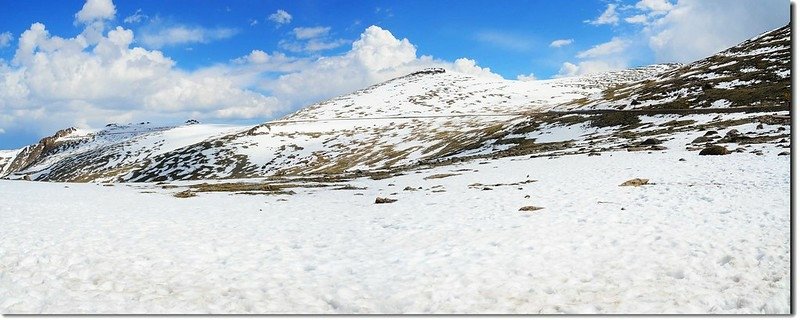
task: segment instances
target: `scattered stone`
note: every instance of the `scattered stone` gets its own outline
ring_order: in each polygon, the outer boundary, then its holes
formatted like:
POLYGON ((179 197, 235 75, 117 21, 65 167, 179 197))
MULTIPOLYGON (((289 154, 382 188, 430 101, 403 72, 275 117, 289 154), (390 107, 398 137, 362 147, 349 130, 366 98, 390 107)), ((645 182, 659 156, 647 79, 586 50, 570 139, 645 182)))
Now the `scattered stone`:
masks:
POLYGON ((709 131, 708 131, 703 135, 707 137, 710 136, 718 134, 718 132, 713 130, 709 131))
POLYGON ((712 145, 701 150, 699 154, 700 155, 725 155, 730 153, 724 146, 716 145, 712 145))
POLYGON ((644 151, 645 149, 645 147, 628 147, 626 150, 629 152, 644 151))
POLYGON ((725 136, 727 138, 733 138, 741 136, 741 134, 737 129, 733 129, 729 131, 728 131, 725 136))
POLYGON ((23 178, 23 180, 28 181, 32 181, 32 179, 30 175, 24 175, 23 178))
POLYGON ((701 136, 703 137, 699 137, 693 140, 691 143, 694 144, 704 143, 710 141, 710 139, 706 136, 701 136))
POLYGON ((529 195, 527 195, 523 198, 528 199, 532 197, 529 195))
POLYGON ((588 156, 598 156, 602 155, 598 152, 592 152, 588 153, 588 156))
POLYGON ((450 173, 446 173, 442 174, 436 174, 423 178, 424 180, 439 179, 448 177, 453 176, 459 175, 460 174, 450 173))
POLYGON ((648 184, 649 180, 650 179, 635 178, 630 180, 628 180, 619 185, 622 186, 636 186, 636 187, 648 184))
POLYGON ((484 191, 488 191, 493 190, 492 188, 488 187, 483 187, 482 190, 484 191))
POLYGON ((741 153, 742 153, 746 151, 746 149, 741 147, 737 148, 732 152, 741 153))
POLYGON ((777 130, 780 131, 785 131, 786 129, 786 128, 781 126, 780 128, 779 126, 777 130))
POLYGON ((688 161, 684 158, 681 158, 677 161, 682 161, 683 162, 688 161))
POLYGON ((190 190, 186 190, 174 194, 174 197, 181 198, 186 198, 195 197, 196 195, 196 193, 195 193, 190 190))
POLYGON ((397 201, 397 199, 396 199, 377 197, 375 201, 375 204, 384 204, 393 203, 397 201))
POLYGON ((662 143, 662 141, 658 139, 654 138, 648 138, 641 143, 641 145, 657 145, 662 143))
POLYGON ((415 191, 418 190, 409 186, 406 187, 402 190, 405 191, 415 191))
POLYGON ((524 206, 519 209, 519 211, 535 211, 539 210, 544 209, 543 207, 531 206, 524 206))
POLYGON ((654 145, 649 148, 650 150, 659 151, 667 150, 668 148, 664 146, 654 145))
POLYGON ((780 156, 789 156, 790 154, 790 152, 786 151, 782 151, 784 152, 781 152, 777 155, 780 156))
POLYGON ((756 126, 757 131, 758 130, 760 130, 764 129, 764 125, 760 123, 756 126))
POLYGON ((395 184, 391 183, 389 184, 387 185, 389 186, 395 186, 395 184))

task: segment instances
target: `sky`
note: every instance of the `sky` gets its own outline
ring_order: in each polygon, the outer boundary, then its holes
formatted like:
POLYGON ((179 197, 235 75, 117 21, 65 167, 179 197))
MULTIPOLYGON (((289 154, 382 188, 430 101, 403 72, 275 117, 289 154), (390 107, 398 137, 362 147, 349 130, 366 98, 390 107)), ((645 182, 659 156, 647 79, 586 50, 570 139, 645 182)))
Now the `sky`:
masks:
POLYGON ((573 76, 665 62, 689 63, 790 22, 789 0, 579 0, 573 1, 527 0, 504 1, 495 6, 481 0, 369 0, 300 0, 160 1, 84 0, 43 1, 0 0, 0 107, 0 149, 20 148, 66 127, 98 128, 110 123, 149 122, 174 125, 193 118, 207 123, 256 124, 286 115, 305 106, 427 67, 440 67, 481 77, 526 81, 573 76))

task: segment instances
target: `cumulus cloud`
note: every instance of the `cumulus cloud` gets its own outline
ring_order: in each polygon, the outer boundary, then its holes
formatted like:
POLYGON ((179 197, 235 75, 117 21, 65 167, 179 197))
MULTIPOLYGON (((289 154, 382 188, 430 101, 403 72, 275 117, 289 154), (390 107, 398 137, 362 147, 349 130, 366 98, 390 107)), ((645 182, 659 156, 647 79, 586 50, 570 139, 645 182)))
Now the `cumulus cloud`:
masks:
POLYGON ((554 48, 558 48, 566 46, 571 44, 575 41, 572 39, 559 39, 551 42, 549 46, 554 48))
POLYGON ((597 18, 593 20, 588 20, 584 22, 594 25, 604 25, 606 24, 617 25, 619 21, 619 17, 616 10, 618 6, 617 4, 608 4, 605 11, 597 18))
POLYGON ((351 49, 342 55, 323 57, 309 62, 302 68, 274 79, 267 79, 261 85, 281 100, 293 101, 299 105, 350 92, 360 88, 429 67, 440 67, 455 71, 483 77, 502 78, 489 69, 478 66, 474 60, 463 58, 451 62, 435 59, 430 56, 418 56, 414 45, 407 39, 398 39, 389 31, 376 26, 370 26, 361 34, 359 39, 352 43, 351 49))
POLYGON ((5 31, 7 32, 0 33, 0 48, 4 48, 10 46, 13 36, 11 32, 5 31))
POLYGON ((144 29, 138 40, 147 47, 157 49, 169 46, 196 43, 208 43, 214 41, 232 37, 238 33, 238 29, 228 28, 208 28, 197 26, 192 26, 176 25, 167 27, 153 26, 144 29))
POLYGON ((288 12, 281 9, 279 9, 274 13, 268 16, 268 20, 273 22, 279 26, 281 25, 290 23, 292 20, 292 16, 288 12))
POLYGON ((37 128, 43 134, 62 127, 81 124, 95 126, 111 122, 124 122, 138 120, 164 120, 173 121, 191 117, 208 119, 267 116, 282 108, 282 104, 275 99, 237 85, 235 79, 201 72, 188 72, 177 69, 174 61, 158 52, 132 46, 134 35, 132 31, 117 26, 92 42, 81 34, 72 38, 62 38, 50 34, 43 23, 35 23, 20 36, 18 47, 10 65, 0 61, 0 127, 7 129, 30 127, 37 128))
POLYGON ((77 13, 75 15, 76 22, 84 23, 88 23, 99 20, 113 19, 116 12, 116 9, 111 0, 87 0, 81 10, 77 13))
POLYGON ((174 123, 193 118, 209 122, 249 119, 265 120, 279 112, 290 111, 316 101, 329 98, 428 67, 439 67, 483 77, 501 78, 489 69, 481 67, 473 60, 464 58, 448 61, 417 55, 415 46, 407 39, 398 39, 388 31, 376 26, 368 27, 345 53, 333 56, 311 57, 291 57, 279 52, 269 53, 256 49, 239 58, 192 71, 178 69, 176 62, 159 51, 136 46, 134 40, 142 39, 131 30, 122 27, 106 28, 93 22, 86 25, 81 33, 70 38, 51 34, 43 23, 35 23, 20 35, 14 57, 10 62, 0 60, 0 128, 12 134, 31 129, 42 135, 67 126, 99 127, 112 122, 122 123, 144 121, 174 123))

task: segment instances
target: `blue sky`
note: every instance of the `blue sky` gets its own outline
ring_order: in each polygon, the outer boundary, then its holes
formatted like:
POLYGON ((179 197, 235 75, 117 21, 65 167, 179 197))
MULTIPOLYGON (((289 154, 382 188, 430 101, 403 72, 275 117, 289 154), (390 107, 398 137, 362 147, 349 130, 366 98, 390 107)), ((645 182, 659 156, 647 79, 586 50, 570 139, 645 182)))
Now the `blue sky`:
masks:
POLYGON ((490 6, 486 1, 189 1, 185 0, 153 1, 90 0, 86 1, 0 1, 0 102, 0 149, 21 147, 66 126, 96 127, 113 122, 151 121, 176 124, 192 117, 207 122, 258 124, 318 101, 424 67, 437 66, 480 76, 528 80, 577 75, 663 62, 689 62, 789 22, 789 2, 785 0, 651 0, 509 1, 490 6))

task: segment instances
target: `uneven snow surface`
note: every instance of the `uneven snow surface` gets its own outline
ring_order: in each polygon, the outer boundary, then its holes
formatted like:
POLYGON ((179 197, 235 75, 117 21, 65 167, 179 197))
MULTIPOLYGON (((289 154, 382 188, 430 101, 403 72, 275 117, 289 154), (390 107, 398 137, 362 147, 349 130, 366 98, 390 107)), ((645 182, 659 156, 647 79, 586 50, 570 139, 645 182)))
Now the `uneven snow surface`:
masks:
POLYGON ((693 152, 650 153, 613 152, 594 157, 579 155, 552 159, 507 158, 485 162, 469 162, 381 180, 359 179, 349 183, 367 190, 294 189, 296 195, 241 195, 203 193, 194 198, 178 199, 171 194, 184 188, 162 190, 150 184, 106 185, 0 181, 0 310, 4 313, 283 313, 665 313, 789 313, 789 286, 790 169, 788 156, 741 154, 702 157, 693 152), (619 184, 633 178, 647 178, 653 185, 620 188, 619 184), (469 188, 469 184, 508 184, 533 179, 533 183, 469 188), (375 196, 398 198, 396 203, 374 205, 375 196), (439 172, 460 174, 440 179, 423 179, 439 172), (544 210, 519 212, 521 206, 544 206, 544 210), (403 191, 406 186, 423 189, 403 191))

